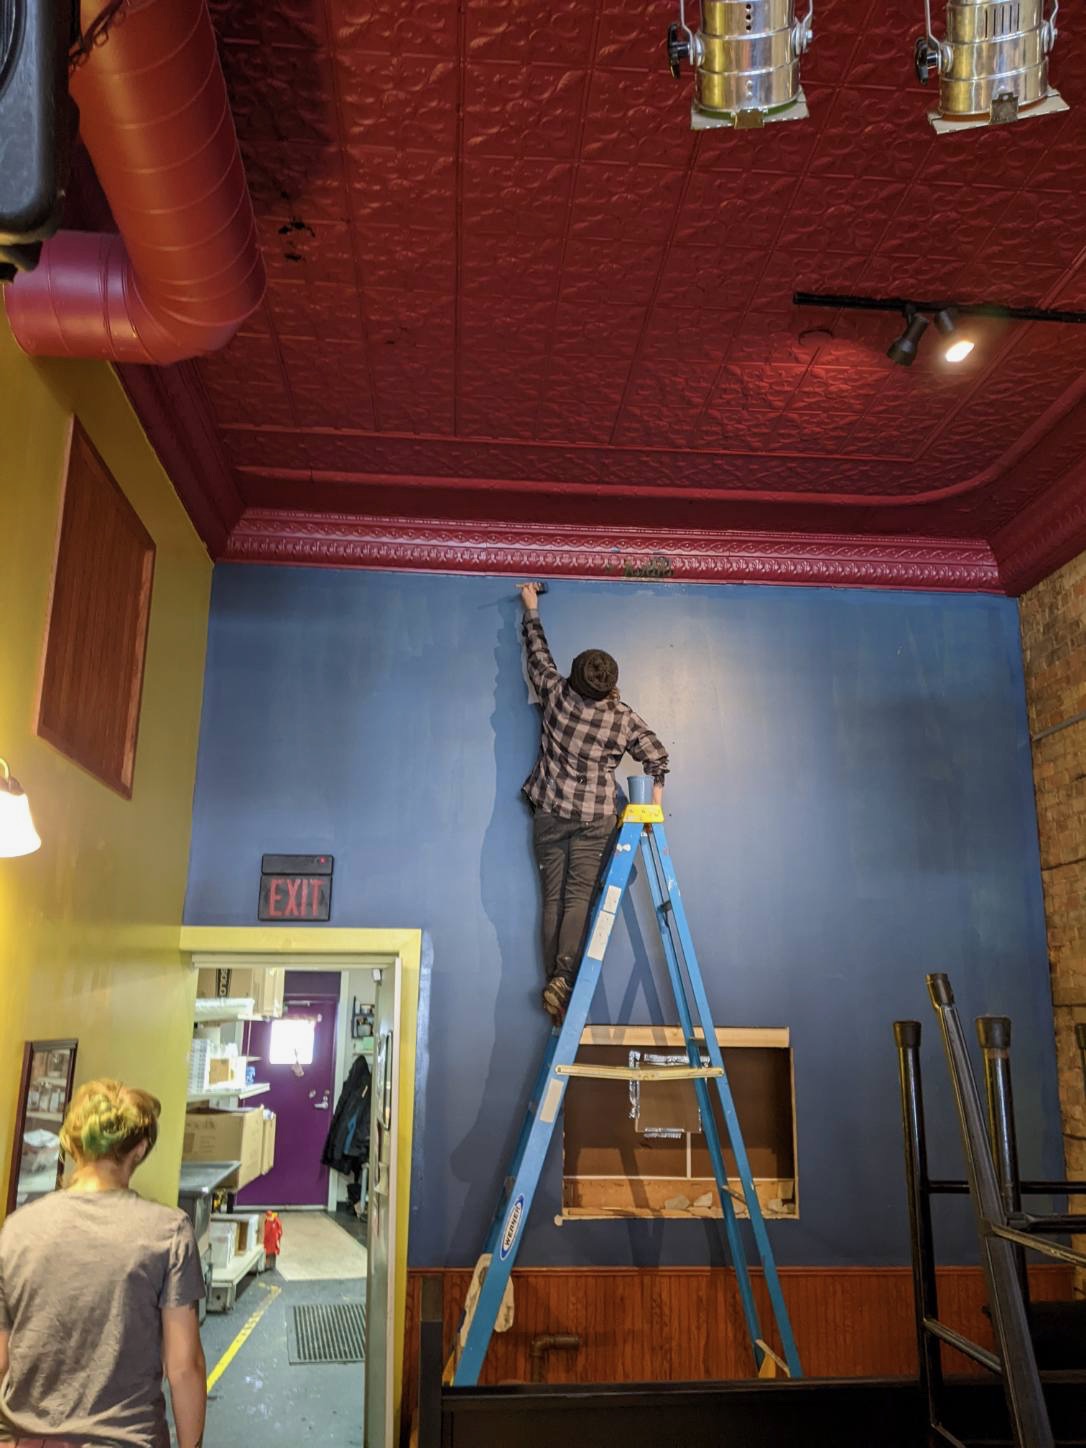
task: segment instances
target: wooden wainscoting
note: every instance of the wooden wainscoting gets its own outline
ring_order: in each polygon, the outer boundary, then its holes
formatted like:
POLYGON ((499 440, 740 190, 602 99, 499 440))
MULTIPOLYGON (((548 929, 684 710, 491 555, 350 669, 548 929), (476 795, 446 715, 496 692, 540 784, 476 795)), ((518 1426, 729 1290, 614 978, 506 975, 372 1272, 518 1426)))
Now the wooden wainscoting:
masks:
MULTIPOLYGON (((515 1322, 509 1332, 493 1337, 481 1382, 492 1383, 530 1380, 529 1345, 541 1333, 579 1334, 583 1344, 577 1352, 553 1352, 546 1358, 546 1381, 606 1382, 726 1379, 753 1376, 753 1367, 733 1272, 706 1268, 643 1269, 621 1268, 569 1269, 528 1268, 515 1270, 515 1322)), ((806 1376, 914 1375, 916 1370, 911 1271, 907 1268, 784 1268, 781 1276, 806 1376)), ((418 1315, 422 1280, 430 1275, 443 1277, 446 1344, 451 1344, 471 1275, 468 1270, 409 1271, 406 1313, 403 1421, 410 1424, 416 1399, 418 1315)), ((991 1345, 991 1331, 982 1310, 985 1289, 979 1268, 939 1269, 940 1314, 944 1321, 978 1341, 991 1345)), ((1071 1296, 1071 1268, 1042 1266, 1031 1270, 1032 1292, 1037 1299, 1071 1296)), ((974 1365, 946 1348, 947 1371, 972 1372, 974 1365)), ((755 1273, 755 1287, 764 1324, 771 1320, 763 1283, 755 1273)))

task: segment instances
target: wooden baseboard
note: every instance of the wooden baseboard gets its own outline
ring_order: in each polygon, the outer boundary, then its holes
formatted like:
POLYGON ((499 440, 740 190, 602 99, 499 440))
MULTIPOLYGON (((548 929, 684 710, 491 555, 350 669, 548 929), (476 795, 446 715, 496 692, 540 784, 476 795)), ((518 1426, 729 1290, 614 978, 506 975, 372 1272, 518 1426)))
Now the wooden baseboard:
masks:
MULTIPOLYGON (((550 1353, 545 1362, 546 1381, 592 1382, 691 1381, 753 1377, 754 1369, 734 1276, 730 1270, 702 1268, 527 1268, 514 1271, 515 1317, 511 1330, 493 1338, 481 1383, 530 1381, 530 1345, 537 1336, 561 1332, 580 1336, 579 1350, 550 1353)), ((781 1268, 783 1287, 806 1376, 910 1376, 917 1372, 911 1273, 909 1268, 781 1268)), ((409 1272, 405 1331, 404 1422, 410 1424, 417 1392, 417 1343, 421 1284, 427 1276, 443 1278, 445 1341, 451 1344, 471 1274, 468 1269, 415 1270, 409 1272)), ((981 1343, 991 1345, 990 1327, 983 1311, 985 1286, 979 1267, 945 1267, 938 1272, 940 1315, 947 1323, 981 1343)), ((1031 1287, 1037 1300, 1071 1296, 1071 1268, 1042 1266, 1031 1270, 1031 1287)), ((945 1348, 948 1372, 973 1372, 974 1364, 945 1348)), ((763 1282, 755 1273, 755 1290, 765 1327, 770 1318, 763 1282)))

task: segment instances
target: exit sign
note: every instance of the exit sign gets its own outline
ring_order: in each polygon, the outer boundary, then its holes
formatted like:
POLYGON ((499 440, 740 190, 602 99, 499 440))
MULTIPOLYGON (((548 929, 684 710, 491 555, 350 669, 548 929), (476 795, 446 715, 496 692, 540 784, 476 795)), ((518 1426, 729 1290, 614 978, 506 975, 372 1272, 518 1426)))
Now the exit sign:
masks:
POLYGON ((321 855, 291 855, 269 854, 263 856, 258 909, 258 919, 262 921, 328 921, 330 916, 333 857, 321 855))

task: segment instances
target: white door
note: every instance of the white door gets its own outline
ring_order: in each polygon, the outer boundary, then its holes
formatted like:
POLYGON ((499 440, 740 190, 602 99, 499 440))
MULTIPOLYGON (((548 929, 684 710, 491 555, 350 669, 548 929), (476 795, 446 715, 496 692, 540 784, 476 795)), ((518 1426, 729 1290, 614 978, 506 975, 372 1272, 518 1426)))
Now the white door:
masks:
POLYGON ((398 1157, 396 1137, 400 1048, 398 1037, 400 973, 396 967, 385 967, 377 984, 374 1021, 373 1115, 371 1129, 365 1380, 365 1448, 393 1448, 395 1353, 396 1178, 398 1157))

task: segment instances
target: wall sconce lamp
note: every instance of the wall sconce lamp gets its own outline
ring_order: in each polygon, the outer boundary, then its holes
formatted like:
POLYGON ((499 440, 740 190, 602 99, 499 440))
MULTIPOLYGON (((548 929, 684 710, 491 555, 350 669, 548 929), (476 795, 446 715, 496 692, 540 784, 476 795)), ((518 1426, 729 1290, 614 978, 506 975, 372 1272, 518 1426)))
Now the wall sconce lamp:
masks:
POLYGON ((975 350, 975 339, 958 323, 962 317, 985 317, 1019 321, 1068 324, 1086 324, 1086 312, 984 303, 960 303, 902 298, 879 298, 842 294, 822 294, 795 292, 792 299, 794 305, 821 307, 836 310, 867 310, 901 314, 905 321, 905 330, 889 346, 887 354, 896 364, 910 366, 915 359, 920 341, 933 319, 944 340, 943 360, 953 365, 962 362, 975 350))
POLYGON ((27 797, 17 779, 12 774, 6 761, 0 756, 0 858, 10 858, 33 853, 40 848, 42 842, 33 822, 27 797))

